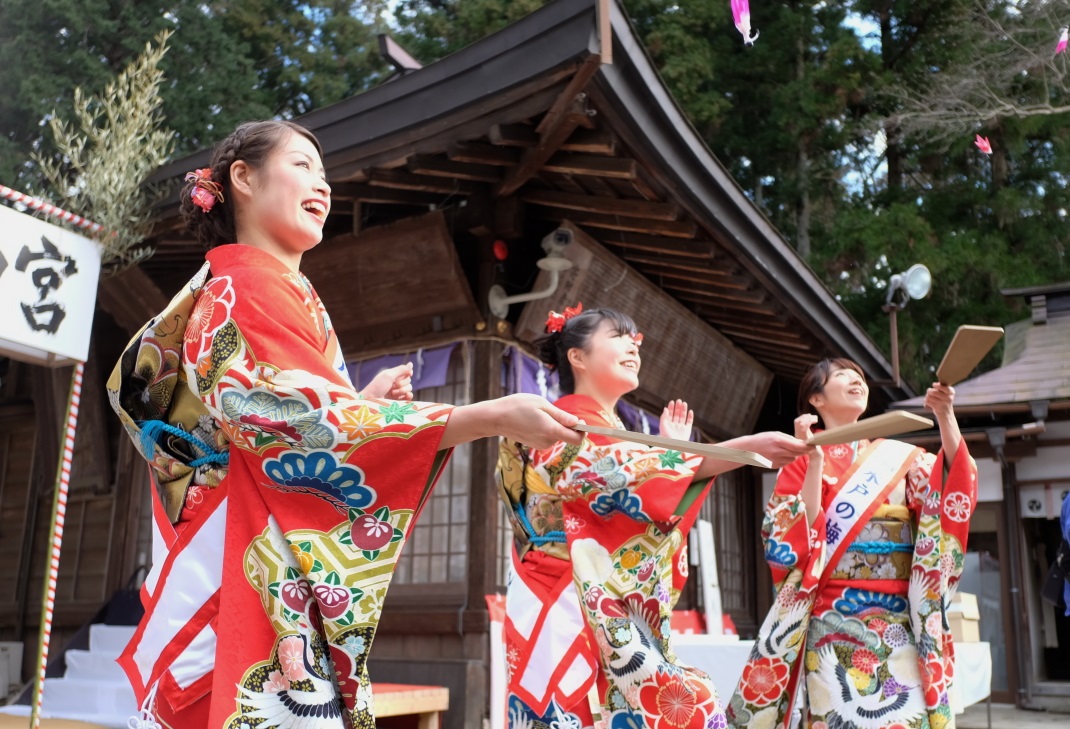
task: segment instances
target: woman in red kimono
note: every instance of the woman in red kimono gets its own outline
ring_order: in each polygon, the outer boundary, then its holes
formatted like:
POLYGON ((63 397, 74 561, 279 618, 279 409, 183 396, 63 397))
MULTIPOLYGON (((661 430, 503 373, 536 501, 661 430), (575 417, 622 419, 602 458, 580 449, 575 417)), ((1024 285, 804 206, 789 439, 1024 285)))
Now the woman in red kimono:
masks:
MULTIPOLYGON (((582 444, 530 449, 505 439, 502 443, 499 477, 518 537, 508 592, 504 635, 509 676, 508 716, 511 729, 578 729, 586 727, 673 729, 701 729, 727 726, 723 707, 706 673, 677 663, 669 642, 669 618, 687 575, 685 539, 715 475, 734 468, 736 464, 589 434, 582 444)), ((563 395, 555 404, 592 425, 623 428, 615 412, 619 398, 638 387, 640 337, 631 318, 609 309, 579 310, 551 315, 540 358, 558 371, 563 395)), ((737 438, 723 445, 760 452, 781 466, 809 449, 799 441, 779 432, 737 438)), ((677 401, 668 404, 661 418, 662 434, 681 439, 689 438, 693 416, 685 403, 677 401)))
POLYGON ((309 131, 288 121, 244 123, 215 149, 210 167, 190 173, 182 202, 188 225, 210 248, 204 268, 132 342, 109 380, 109 398, 140 451, 155 469, 160 553, 145 586, 146 615, 121 660, 143 705, 142 726, 245 729, 374 727, 366 663, 385 595, 400 551, 452 445, 501 433, 547 446, 558 441, 580 442, 575 417, 529 395, 458 407, 412 402, 408 369, 399 367, 357 394, 347 376, 334 330, 311 284, 298 272, 302 254, 319 243, 331 202, 319 144, 309 131))
MULTIPOLYGON (((766 554, 778 592, 729 707, 729 719, 737 727, 802 727, 877 729, 943 729, 954 724, 947 694, 954 668, 953 647, 943 614, 961 575, 970 517, 976 502, 976 468, 961 437, 953 412, 953 388, 935 383, 927 391, 924 405, 935 413, 943 445, 937 456, 893 439, 824 446, 786 466, 779 475, 763 527, 766 554)), ((869 390, 859 366, 846 359, 833 359, 817 363, 801 382, 796 435, 807 440, 818 419, 828 428, 854 423, 866 410, 869 390)))

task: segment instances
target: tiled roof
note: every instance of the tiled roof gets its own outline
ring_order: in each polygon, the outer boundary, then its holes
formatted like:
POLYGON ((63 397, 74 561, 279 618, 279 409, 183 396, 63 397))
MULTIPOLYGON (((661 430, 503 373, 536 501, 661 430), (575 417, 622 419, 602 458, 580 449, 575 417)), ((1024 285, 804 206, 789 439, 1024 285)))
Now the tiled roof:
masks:
MULTIPOLYGON (((1030 320, 1019 321, 1006 327, 1004 359, 1001 367, 960 383, 956 385, 955 408, 959 410, 1028 403, 1041 400, 1070 400, 1070 311, 1048 316, 1047 322, 1035 324, 1030 320)), ((923 396, 910 399, 894 403, 892 407, 909 410, 922 408, 923 396)))

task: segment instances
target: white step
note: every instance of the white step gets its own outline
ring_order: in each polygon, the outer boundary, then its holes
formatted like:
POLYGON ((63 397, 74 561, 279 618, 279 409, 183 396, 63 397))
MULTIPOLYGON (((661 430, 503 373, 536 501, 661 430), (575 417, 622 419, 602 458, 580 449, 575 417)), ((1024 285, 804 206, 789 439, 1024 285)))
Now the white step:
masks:
POLYGON ((95 653, 105 654, 115 656, 120 655, 133 636, 136 629, 136 626, 115 626, 99 624, 90 625, 90 641, 89 650, 95 653))
POLYGON ((125 679, 121 682, 96 681, 64 678, 60 679, 46 679, 44 688, 43 709, 51 715, 92 717, 99 716, 130 716, 136 713, 137 707, 133 690, 125 679))
POLYGON ((7 683, 0 682, 0 698, 4 697, 12 689, 21 685, 21 677, 24 646, 21 642, 6 642, 0 642, 0 664, 6 665, 7 683))
POLYGON ((89 651, 71 649, 65 653, 66 667, 64 678, 127 683, 127 677, 117 662, 115 656, 89 651))

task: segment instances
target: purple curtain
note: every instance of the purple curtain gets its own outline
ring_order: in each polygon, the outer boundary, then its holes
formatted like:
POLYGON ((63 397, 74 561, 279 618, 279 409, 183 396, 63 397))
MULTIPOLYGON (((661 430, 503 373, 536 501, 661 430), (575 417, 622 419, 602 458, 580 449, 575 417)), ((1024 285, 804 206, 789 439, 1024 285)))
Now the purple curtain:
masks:
POLYGON ((366 387, 377 374, 386 369, 412 361, 414 372, 412 382, 414 390, 443 386, 446 382, 450 358, 457 345, 456 342, 445 346, 429 349, 420 349, 413 353, 394 355, 386 355, 368 360, 347 362, 347 369, 358 391, 366 387))

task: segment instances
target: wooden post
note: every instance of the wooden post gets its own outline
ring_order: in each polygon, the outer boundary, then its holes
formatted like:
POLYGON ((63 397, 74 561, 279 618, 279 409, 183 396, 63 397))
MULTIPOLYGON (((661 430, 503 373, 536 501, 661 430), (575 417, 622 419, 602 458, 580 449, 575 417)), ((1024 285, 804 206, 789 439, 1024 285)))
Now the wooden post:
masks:
POLYGON ((598 0, 597 5, 597 14, 600 48, 601 63, 608 65, 612 64, 612 29, 611 4, 612 0, 598 0))

